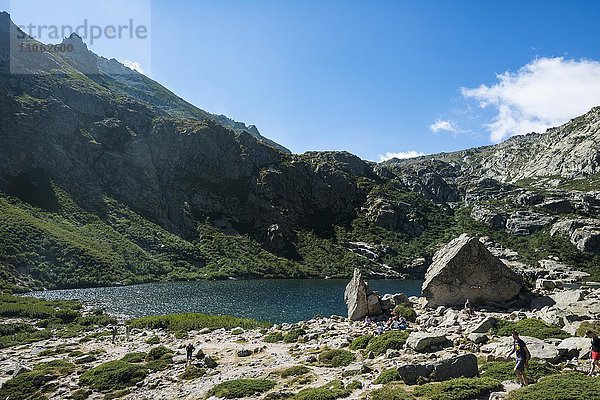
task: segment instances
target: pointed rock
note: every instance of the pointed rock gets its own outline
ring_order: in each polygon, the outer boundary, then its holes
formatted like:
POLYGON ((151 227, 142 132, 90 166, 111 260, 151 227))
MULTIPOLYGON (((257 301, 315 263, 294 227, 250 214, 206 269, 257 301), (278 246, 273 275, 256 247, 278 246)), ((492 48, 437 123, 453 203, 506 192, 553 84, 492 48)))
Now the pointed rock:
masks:
POLYGON ((369 310, 367 298, 368 292, 368 287, 362 278, 361 271, 355 268, 353 277, 346 287, 344 297, 345 302, 348 308, 348 318, 352 320, 360 320, 369 314, 369 310))
POLYGON ((449 243, 436 253, 432 264, 426 274, 422 289, 423 295, 427 298, 427 307, 450 306, 462 306, 468 298, 474 306, 492 303, 499 303, 513 299, 519 294, 523 286, 522 278, 506 266, 500 259, 496 257, 477 239, 464 234, 449 243))

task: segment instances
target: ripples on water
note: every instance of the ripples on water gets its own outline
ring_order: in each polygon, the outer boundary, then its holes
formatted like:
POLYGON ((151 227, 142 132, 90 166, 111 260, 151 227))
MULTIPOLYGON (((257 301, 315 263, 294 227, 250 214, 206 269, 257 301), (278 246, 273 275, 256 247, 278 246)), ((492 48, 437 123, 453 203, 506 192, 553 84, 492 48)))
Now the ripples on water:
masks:
MULTIPOLYGON (((153 283, 129 286, 31 292, 30 295, 48 300, 59 299, 78 299, 90 306, 103 308, 109 313, 123 317, 133 317, 188 312, 197 312, 218 315, 232 315, 270 321, 274 323, 295 322, 309 319, 317 315, 346 315, 347 311, 343 299, 344 290, 349 280, 253 280, 219 281, 175 282, 153 283)), ((370 287, 382 294, 403 292, 409 296, 420 294, 422 281, 414 280, 374 280, 369 282, 370 287)))

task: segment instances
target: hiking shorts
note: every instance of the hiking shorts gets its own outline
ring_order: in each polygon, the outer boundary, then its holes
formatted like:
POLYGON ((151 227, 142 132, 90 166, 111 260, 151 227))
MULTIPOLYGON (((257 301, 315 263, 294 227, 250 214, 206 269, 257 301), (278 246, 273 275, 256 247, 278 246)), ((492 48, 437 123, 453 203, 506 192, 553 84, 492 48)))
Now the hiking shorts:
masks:
POLYGON ((515 368, 515 370, 523 371, 525 370, 526 360, 525 358, 517 358, 515 368))

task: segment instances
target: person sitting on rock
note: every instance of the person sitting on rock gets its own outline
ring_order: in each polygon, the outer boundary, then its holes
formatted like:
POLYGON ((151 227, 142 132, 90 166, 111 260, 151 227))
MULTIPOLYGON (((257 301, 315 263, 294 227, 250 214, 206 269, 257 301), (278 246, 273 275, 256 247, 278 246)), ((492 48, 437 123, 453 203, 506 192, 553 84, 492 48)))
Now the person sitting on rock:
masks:
POLYGON ((187 362, 190 363, 192 360, 193 356, 193 352, 195 349, 194 345, 191 343, 189 343, 186 347, 186 352, 187 356, 186 357, 187 362))
POLYGON ((593 376, 597 366, 600 370, 600 338, 591 330, 586 332, 586 337, 591 338, 591 350, 590 355, 591 363, 590 370, 587 376, 593 376))
POLYGON ((378 322, 377 325, 375 332, 376 335, 380 335, 384 333, 385 331, 386 330, 384 325, 383 322, 378 322))
POLYGON ((364 325, 367 326, 371 325, 372 321, 368 315, 366 315, 364 321, 364 325))
POLYGON ((525 371, 528 365, 531 355, 524 341, 520 339, 519 335, 517 331, 513 331, 512 336, 514 340, 513 347, 512 351, 508 355, 509 358, 514 352, 516 355, 516 364, 514 370, 517 377, 521 386, 525 386, 528 384, 527 377, 525 371))
POLYGON ((408 324, 405 318, 403 316, 400 320, 400 324, 399 329, 402 330, 406 330, 408 326, 408 324))

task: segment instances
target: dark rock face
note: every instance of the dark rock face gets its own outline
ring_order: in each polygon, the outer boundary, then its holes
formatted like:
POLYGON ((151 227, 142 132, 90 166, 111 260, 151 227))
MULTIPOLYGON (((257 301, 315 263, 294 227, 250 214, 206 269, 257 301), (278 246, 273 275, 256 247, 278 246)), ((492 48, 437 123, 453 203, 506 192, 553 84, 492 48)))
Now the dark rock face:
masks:
POLYGON ((513 299, 518 295, 523 286, 521 277, 511 270, 501 261, 496 257, 478 240, 465 235, 461 235, 436 253, 432 264, 427 271, 422 291, 427 300, 427 307, 450 306, 462 306, 467 299, 474 305, 481 305, 489 303, 499 303, 513 299))

